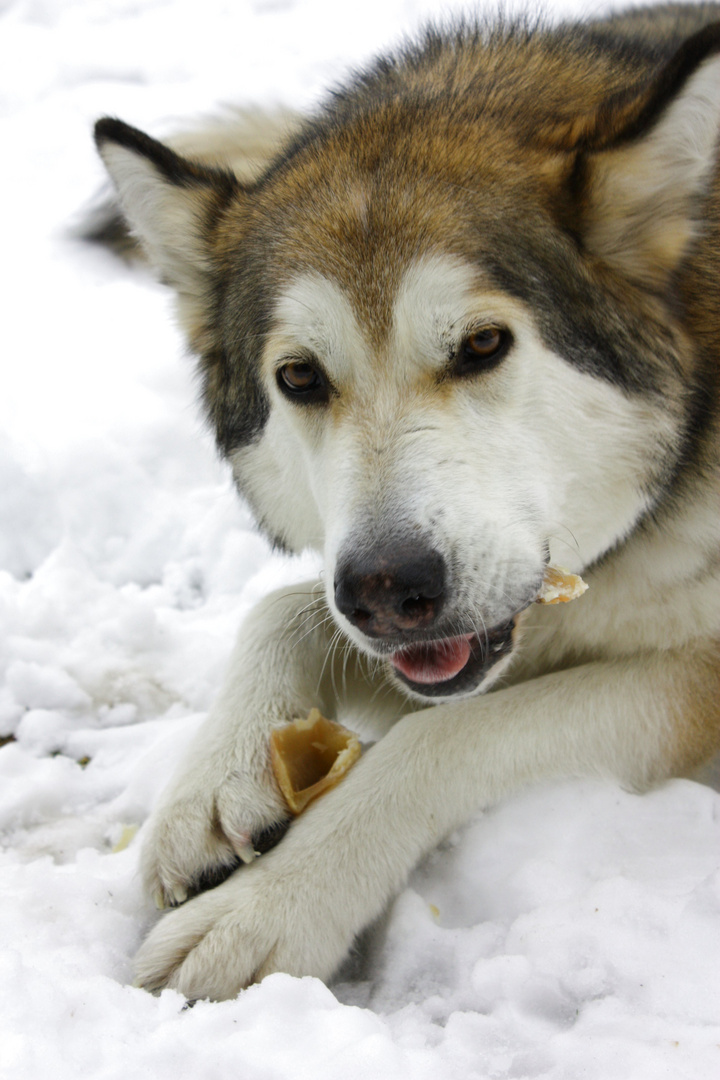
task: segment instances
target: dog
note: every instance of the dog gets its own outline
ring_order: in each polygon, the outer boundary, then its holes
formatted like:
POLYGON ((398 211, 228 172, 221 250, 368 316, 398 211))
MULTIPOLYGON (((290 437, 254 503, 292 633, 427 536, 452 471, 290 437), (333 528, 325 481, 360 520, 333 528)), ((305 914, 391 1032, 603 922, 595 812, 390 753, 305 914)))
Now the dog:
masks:
POLYGON ((247 619, 233 653, 225 687, 147 826, 141 861, 146 888, 168 911, 151 931, 136 958, 139 985, 176 988, 189 998, 225 999, 272 971, 331 979, 361 931, 382 913, 419 859, 478 810, 534 781, 573 776, 612 777, 636 791, 672 775, 689 775, 720 747, 720 4, 655 6, 593 22, 552 26, 505 20, 438 27, 352 77, 313 115, 236 116, 168 146, 112 117, 97 122, 96 141, 134 240, 177 295, 179 320, 198 359, 205 411, 240 490, 267 536, 282 549, 322 551, 323 577, 270 595, 247 619), (309 807, 272 850, 254 859, 257 838, 289 816, 267 761, 270 732, 312 708, 374 728, 378 738, 340 784, 309 807), (570 605, 533 605, 550 561, 582 574, 590 590, 570 605), (211 874, 229 877, 202 891, 211 874))

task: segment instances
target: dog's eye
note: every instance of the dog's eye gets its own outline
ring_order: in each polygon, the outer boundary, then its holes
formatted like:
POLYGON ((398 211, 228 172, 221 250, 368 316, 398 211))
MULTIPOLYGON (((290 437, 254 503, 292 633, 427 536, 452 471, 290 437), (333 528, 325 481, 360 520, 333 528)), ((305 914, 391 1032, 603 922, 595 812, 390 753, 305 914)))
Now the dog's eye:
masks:
POLYGON ((497 365, 507 353, 512 343, 512 337, 509 331, 503 328, 492 326, 487 326, 474 331, 464 339, 457 355, 457 372, 462 375, 488 370, 497 365))
POLYGON ((307 360, 294 360, 285 363, 277 370, 277 381, 280 389, 288 398, 304 403, 328 401, 328 384, 322 372, 307 360))

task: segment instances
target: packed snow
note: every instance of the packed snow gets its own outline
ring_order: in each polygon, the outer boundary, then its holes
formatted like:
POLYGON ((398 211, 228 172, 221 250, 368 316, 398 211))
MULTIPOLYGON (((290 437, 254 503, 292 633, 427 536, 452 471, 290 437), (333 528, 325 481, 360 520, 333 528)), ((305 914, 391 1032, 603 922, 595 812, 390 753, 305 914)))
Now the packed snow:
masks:
MULTIPOLYGON (((381 923, 363 938, 355 961, 332 985, 276 974, 225 1003, 199 1002, 191 1009, 174 990, 153 996, 132 985, 132 956, 157 914, 141 890, 136 871, 143 825, 182 750, 208 711, 242 617, 268 590, 315 572, 315 557, 288 559, 270 551, 237 497, 199 416, 192 363, 172 322, 171 297, 149 276, 73 239, 67 228, 104 180, 89 137, 93 119, 113 113, 161 135, 225 102, 311 105, 328 85, 433 14, 446 14, 458 5, 420 0, 235 0, 1 0, 0 5, 0 127, 3 152, 3 357, 0 372, 0 807, 2 887, 0 898, 0 1074, 10 1080, 153 1077, 264 1080, 397 1077, 439 1080, 542 1077, 551 1080, 710 1080, 720 1073, 720 798, 711 785, 678 779, 640 797, 607 782, 571 781, 531 789, 479 816, 420 865, 381 923)), ((552 11, 581 13, 591 6, 568 2, 552 11)))

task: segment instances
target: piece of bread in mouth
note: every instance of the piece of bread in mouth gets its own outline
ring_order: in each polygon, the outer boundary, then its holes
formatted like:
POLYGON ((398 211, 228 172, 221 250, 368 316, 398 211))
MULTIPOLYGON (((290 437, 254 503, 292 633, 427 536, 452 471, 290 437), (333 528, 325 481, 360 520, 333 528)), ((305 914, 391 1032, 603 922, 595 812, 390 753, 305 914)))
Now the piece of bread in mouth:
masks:
POLYGON ((341 725, 322 716, 318 709, 313 708, 306 719, 297 719, 285 726, 272 731, 270 739, 271 764, 276 780, 292 814, 299 815, 309 803, 339 783, 361 754, 361 745, 356 735, 341 725))
POLYGON ((588 586, 579 575, 574 574, 569 571, 557 566, 547 566, 541 590, 536 600, 537 603, 546 604, 554 604, 568 602, 579 597, 587 590, 588 586))

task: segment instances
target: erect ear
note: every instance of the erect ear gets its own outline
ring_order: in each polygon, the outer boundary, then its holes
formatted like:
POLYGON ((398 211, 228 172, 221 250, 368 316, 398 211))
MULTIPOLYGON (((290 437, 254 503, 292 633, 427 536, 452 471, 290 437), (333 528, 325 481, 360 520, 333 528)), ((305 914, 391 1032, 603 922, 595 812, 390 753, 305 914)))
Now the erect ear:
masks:
POLYGON ((673 58, 643 90, 606 103, 588 121, 585 131, 579 134, 576 178, 580 192, 580 232, 587 248, 633 280, 655 289, 663 289, 701 227, 704 205, 717 170, 720 123, 720 24, 715 24, 688 38, 673 58))
POLYGON ((116 119, 103 118, 95 125, 95 139, 100 154, 116 188, 124 215, 151 262, 161 273, 166 281, 177 289, 181 299, 191 303, 205 297, 210 269, 209 232, 219 213, 240 190, 240 184, 232 173, 198 164, 182 157, 142 132, 116 119))

